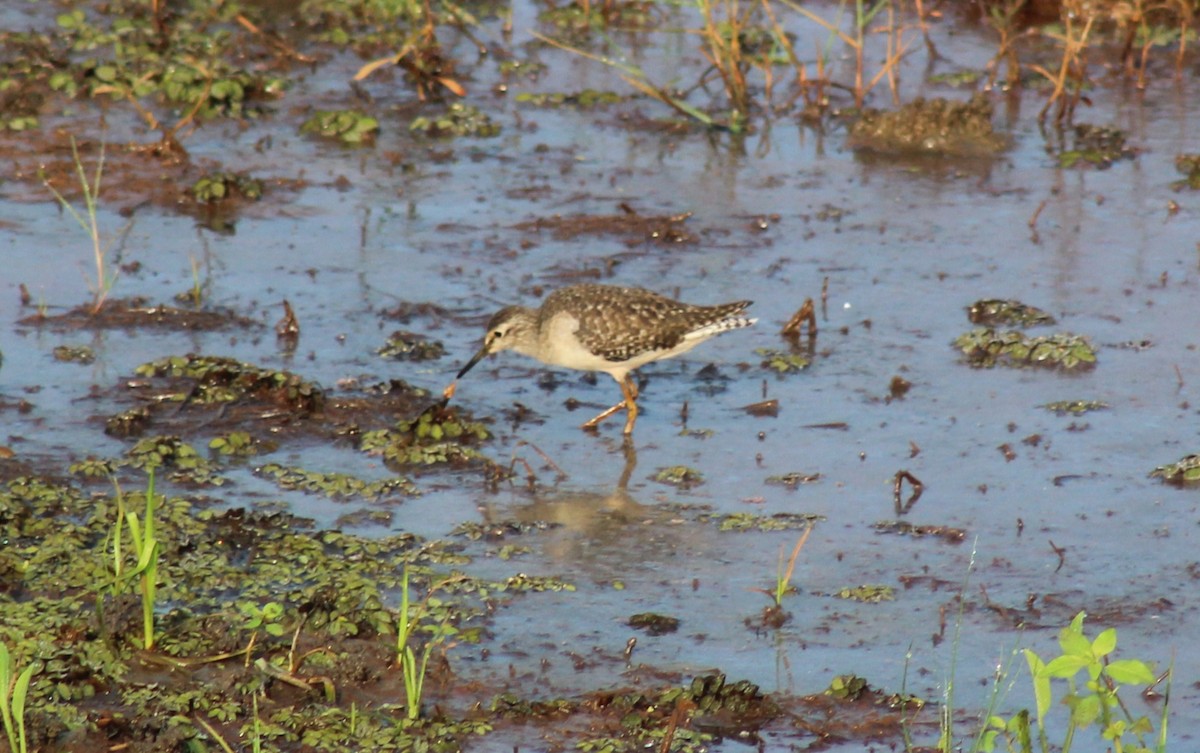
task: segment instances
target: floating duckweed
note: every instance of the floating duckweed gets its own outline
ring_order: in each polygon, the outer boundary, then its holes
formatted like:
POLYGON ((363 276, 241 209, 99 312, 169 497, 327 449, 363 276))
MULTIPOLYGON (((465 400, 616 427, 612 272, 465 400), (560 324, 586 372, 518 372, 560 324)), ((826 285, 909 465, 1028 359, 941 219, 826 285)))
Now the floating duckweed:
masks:
POLYGON ((126 459, 125 463, 132 467, 148 470, 166 467, 171 470, 169 478, 175 482, 203 485, 222 485, 225 480, 216 473, 215 468, 209 460, 199 454, 195 448, 184 442, 177 436, 160 435, 141 439, 125 453, 126 459))
POLYGON ((368 454, 381 455, 387 462, 398 465, 429 465, 466 462, 483 459, 483 455, 476 450, 453 442, 437 442, 411 445, 406 435, 399 435, 388 430, 378 430, 365 433, 359 447, 368 454))
MULTIPOLYGON (((111 11, 89 14, 78 8, 57 16, 58 31, 68 49, 96 51, 93 56, 68 64, 77 57, 62 51, 62 62, 56 63, 48 80, 50 88, 72 98, 83 92, 94 98, 137 101, 161 100, 167 105, 203 118, 222 116, 241 118, 258 114, 258 109, 248 106, 253 99, 278 95, 286 87, 282 78, 250 72, 229 62, 246 58, 237 52, 238 36, 215 28, 215 16, 185 18, 187 10, 181 8, 179 22, 160 26, 161 18, 111 11)), ((148 110, 139 105, 138 109, 149 117, 148 110)))
POLYGON ((95 358, 95 353, 89 346, 70 346, 62 345, 53 348, 52 354, 55 359, 62 362, 72 362, 86 365, 94 362, 95 358))
POLYGON ((800 484, 812 483, 821 479, 821 473, 814 473, 808 474, 800 472, 791 472, 786 474, 770 476, 765 479, 765 483, 769 485, 783 486, 793 489, 797 488, 800 484))
POLYGON ((192 379, 191 383, 171 396, 176 401, 202 404, 234 402, 249 397, 281 403, 294 410, 307 414, 320 410, 324 406, 325 396, 323 390, 314 383, 305 381, 297 375, 284 371, 273 371, 229 358, 197 355, 168 357, 138 366, 135 373, 142 376, 192 379))
POLYGON ((223 456, 245 457, 257 455, 262 448, 270 450, 274 448, 274 443, 269 442, 261 443, 254 439, 249 433, 242 431, 233 431, 226 435, 216 437, 209 442, 209 448, 223 456))
MULTIPOLYGON (((718 711, 724 711, 734 716, 738 716, 751 714, 755 716, 777 714, 779 709, 762 695, 759 686, 746 680, 727 683, 725 674, 715 673, 694 678, 691 685, 681 694, 695 704, 697 714, 711 714, 718 711)), ((667 702, 672 693, 668 692, 662 696, 667 702)))
POLYGON ((462 537, 471 540, 501 540, 509 536, 524 535, 528 533, 544 531, 554 528, 560 527, 560 524, 554 524, 544 521, 525 522, 514 520, 505 520, 496 522, 484 523, 477 521, 465 521, 455 526, 450 533, 451 536, 462 537))
POLYGON ((397 431, 402 434, 408 434, 419 440, 427 439, 436 442, 446 439, 473 438, 481 440, 489 438, 489 434, 482 423, 461 420, 453 410, 449 410, 436 406, 423 412, 417 419, 402 421, 397 424, 397 431))
POLYGON ((670 466, 659 470, 652 478, 653 481, 677 487, 681 489, 689 489, 700 485, 704 483, 703 475, 698 470, 683 466, 670 466))
POLYGON ((1180 154, 1176 156, 1174 164, 1177 172, 1185 176, 1182 180, 1176 181, 1171 184, 1172 188, 1177 191, 1186 188, 1192 190, 1200 190, 1200 154, 1180 154))
POLYGON ((531 576, 523 573, 519 573, 503 582, 498 589, 502 591, 531 592, 539 592, 548 591, 555 592, 562 591, 573 592, 577 589, 574 584, 552 576, 531 576))
POLYGON ((1029 327, 1041 325, 1052 325, 1057 322, 1052 315, 1036 307, 1025 304, 1015 300, 985 299, 971 304, 967 309, 968 318, 972 323, 985 326, 1009 325, 1023 327, 1029 327))
POLYGON ((271 463, 257 468, 255 472, 259 475, 272 477, 281 488, 321 493, 333 499, 344 499, 360 497, 369 501, 376 501, 382 498, 397 495, 411 496, 419 493, 410 480, 401 477, 369 482, 341 473, 325 473, 271 463))
POLYGON ((115 467, 112 461, 104 459, 89 458, 73 464, 68 469, 70 473, 95 478, 104 478, 111 477, 115 471, 115 467))
POLYGON ((757 348, 754 353, 762 357, 762 367, 772 369, 781 374, 799 372, 810 366, 811 360, 801 355, 768 348, 757 348))
POLYGON ((445 349, 442 343, 411 332, 398 331, 391 334, 385 344, 376 351, 379 355, 387 359, 418 362, 438 359, 445 355, 445 349))
POLYGON ((1191 454, 1184 457, 1172 464, 1156 467, 1148 476, 1160 478, 1165 482, 1180 486, 1200 483, 1200 454, 1191 454))
POLYGON ((835 598, 871 603, 896 600, 894 590, 891 586, 876 584, 867 584, 858 586, 842 588, 832 594, 835 598))
POLYGON ((1108 409, 1109 405, 1105 402, 1093 400, 1063 400, 1049 403, 1039 406, 1060 415, 1072 414, 1073 415, 1080 415, 1092 411, 1108 409))
POLYGON ((999 331, 989 328, 978 328, 957 338, 953 344, 966 355, 968 364, 976 368, 989 368, 998 364, 1009 366, 1036 366, 1068 370, 1093 368, 1097 359, 1095 351, 1086 337, 1067 333, 1061 333, 1031 338, 1018 331, 999 331))
POLYGON ((482 424, 461 419, 453 409, 435 403, 415 419, 398 422, 396 429, 384 429, 363 433, 359 449, 370 454, 382 456, 387 462, 397 465, 430 465, 446 463, 464 463, 483 459, 483 455, 465 442, 486 440, 490 435, 482 424))
MULTIPOLYGON (((311 522, 282 514, 264 515, 243 510, 196 510, 185 498, 162 499, 154 518, 159 543, 162 610, 156 653, 139 651, 136 596, 111 594, 111 525, 121 509, 113 496, 86 495, 60 482, 22 476, 0 486, 0 534, 9 545, 0 548, 0 572, 7 586, 0 594, 6 643, 21 663, 39 666, 29 693, 38 710, 39 730, 87 727, 87 699, 103 694, 131 718, 141 719, 148 739, 182 745, 194 733, 193 717, 240 727, 255 722, 263 732, 297 744, 307 735, 314 748, 345 751, 366 743, 379 750, 432 750, 491 730, 488 720, 398 722, 394 710, 382 705, 359 708, 353 729, 346 727, 350 711, 322 700, 321 694, 279 698, 252 717, 248 697, 262 693, 272 677, 302 681, 319 676, 340 694, 346 684, 390 686, 385 671, 388 637, 395 629, 394 599, 404 567, 410 565, 423 589, 441 577, 431 569, 437 563, 463 564, 467 559, 446 542, 425 542, 410 533, 370 539, 336 531, 310 532, 311 522), (145 668, 131 674, 132 665, 168 673, 179 659, 240 654, 253 646, 256 669, 230 661, 223 682, 147 683, 145 668), (304 638, 322 649, 292 656, 291 634, 302 623, 304 638), (366 639, 350 645, 338 640, 348 635, 366 639), (231 608, 231 593, 244 608, 231 608)), ((519 576, 497 583, 464 578, 425 601, 431 623, 454 628, 457 642, 478 642, 491 593, 570 589, 562 580, 519 576)), ((76 464, 72 472, 96 476, 112 475, 113 464, 89 459, 76 464)), ((143 492, 125 488, 124 507, 141 509, 143 492)), ((162 456, 183 456, 178 445, 158 439, 162 456)), ((125 548, 125 566, 134 568, 133 553, 125 548)))
POLYGON ((201 203, 216 203, 236 197, 254 201, 261 200, 263 192, 263 182, 242 173, 233 173, 218 171, 201 177, 192 185, 191 192, 194 199, 201 203))
POLYGON ((453 137, 470 136, 483 138, 497 136, 500 132, 500 126, 492 121, 490 117, 475 107, 458 102, 451 104, 445 113, 433 118, 419 116, 410 123, 409 130, 435 137, 453 137))
POLYGON ((599 106, 620 103, 625 98, 614 92, 585 89, 575 94, 522 92, 515 98, 517 102, 540 107, 550 107, 573 106, 583 109, 589 109, 599 106))
POLYGON ((878 533, 902 535, 907 535, 915 537, 935 536, 941 538, 949 543, 961 543, 966 537, 965 529, 935 525, 922 525, 912 524, 905 521, 893 521, 878 521, 873 527, 878 533))
POLYGON ((1064 168, 1090 165, 1102 170, 1111 167, 1114 162, 1124 159, 1133 159, 1138 152, 1126 145, 1126 136, 1123 131, 1113 128, 1081 123, 1075 125, 1072 132, 1073 138, 1072 148, 1061 151, 1058 157, 1059 165, 1064 168))
POLYGON ((566 699, 553 699, 545 701, 530 701, 522 699, 514 694, 505 692, 494 697, 489 707, 491 713, 510 718, 520 719, 534 717, 545 717, 566 715, 575 711, 579 703, 566 699))
POLYGON ((700 516, 701 522, 718 521, 720 531, 733 531, 737 532, 754 531, 772 531, 793 530, 806 528, 817 522, 825 520, 824 516, 813 514, 789 513, 776 513, 769 516, 750 513, 732 513, 723 515, 717 514, 705 514, 700 516))
POLYGON ((829 687, 824 692, 825 694, 841 700, 855 701, 871 690, 865 678, 851 674, 849 675, 839 675, 834 677, 829 687))
POLYGON ((379 128, 379 122, 374 118, 356 110, 322 110, 316 112, 301 125, 300 132, 304 134, 315 134, 324 138, 337 139, 345 144, 354 145, 373 141, 379 128))
POLYGON ((563 35, 585 37, 597 31, 613 28, 620 28, 630 30, 645 27, 653 21, 653 4, 636 0, 629 2, 615 3, 608 6, 590 6, 571 3, 558 6, 549 5, 537 15, 539 23, 552 25, 563 35))

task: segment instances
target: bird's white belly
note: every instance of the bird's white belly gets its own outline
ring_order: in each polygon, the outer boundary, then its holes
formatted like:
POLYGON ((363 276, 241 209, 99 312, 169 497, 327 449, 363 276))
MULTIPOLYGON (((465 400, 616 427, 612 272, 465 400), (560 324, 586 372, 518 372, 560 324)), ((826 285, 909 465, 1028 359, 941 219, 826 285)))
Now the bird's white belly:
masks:
POLYGON ((544 363, 578 370, 607 372, 619 381, 629 372, 647 363, 672 357, 689 351, 703 339, 685 339, 674 348, 667 350, 652 350, 638 355, 628 361, 612 361, 591 352, 575 336, 579 323, 574 317, 560 313, 544 326, 540 333, 539 352, 533 355, 544 363))
POLYGON ((559 314, 544 326, 539 334, 539 352, 534 356, 547 364, 579 370, 611 372, 615 369, 624 371, 628 369, 624 365, 610 361, 599 355, 593 353, 580 343, 575 334, 578 327, 578 320, 569 315, 559 314))

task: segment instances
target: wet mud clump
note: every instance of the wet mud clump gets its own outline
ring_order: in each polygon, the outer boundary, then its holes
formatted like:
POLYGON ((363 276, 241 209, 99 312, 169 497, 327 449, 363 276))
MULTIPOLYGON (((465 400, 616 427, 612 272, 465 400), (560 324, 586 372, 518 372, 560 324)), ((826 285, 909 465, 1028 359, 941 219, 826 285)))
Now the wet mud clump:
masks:
POLYGON ((1008 139, 994 131, 992 124, 993 107, 985 97, 976 97, 965 103, 941 99, 916 99, 892 112, 868 108, 851 127, 847 144, 853 150, 894 155, 932 155, 948 157, 991 157, 1005 150, 1009 144, 1008 139))
POLYGON ((625 236, 630 244, 638 244, 648 241, 694 244, 698 241, 697 236, 686 229, 683 224, 692 216, 691 212, 674 215, 642 215, 626 204, 621 204, 622 213, 611 215, 585 215, 565 216, 557 215, 519 223, 513 227, 519 230, 535 233, 549 231, 556 240, 570 240, 583 236, 610 235, 625 236))
POLYGON ((25 326, 47 327, 57 330, 91 329, 96 330, 131 328, 158 328, 171 330, 208 332, 232 329, 256 329, 262 327, 259 323, 224 309, 187 309, 164 305, 152 305, 147 298, 136 297, 125 299, 108 299, 98 310, 91 304, 80 306, 62 314, 50 316, 40 312, 22 319, 18 323, 25 326))
POLYGON ((984 299, 971 304, 967 309, 968 319, 975 324, 992 327, 999 325, 1007 325, 1025 327, 1041 325, 1052 325, 1056 323, 1055 317, 1040 309, 1015 300, 984 299))

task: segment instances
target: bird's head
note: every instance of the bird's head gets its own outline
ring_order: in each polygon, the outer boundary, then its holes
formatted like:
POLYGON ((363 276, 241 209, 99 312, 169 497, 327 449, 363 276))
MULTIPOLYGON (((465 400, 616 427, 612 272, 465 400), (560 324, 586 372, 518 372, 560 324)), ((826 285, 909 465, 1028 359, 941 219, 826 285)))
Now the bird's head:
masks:
POLYGON ((531 311, 525 307, 512 306, 499 310, 489 321, 482 345, 479 350, 458 373, 456 380, 465 374, 487 355, 519 347, 534 333, 534 322, 531 311))

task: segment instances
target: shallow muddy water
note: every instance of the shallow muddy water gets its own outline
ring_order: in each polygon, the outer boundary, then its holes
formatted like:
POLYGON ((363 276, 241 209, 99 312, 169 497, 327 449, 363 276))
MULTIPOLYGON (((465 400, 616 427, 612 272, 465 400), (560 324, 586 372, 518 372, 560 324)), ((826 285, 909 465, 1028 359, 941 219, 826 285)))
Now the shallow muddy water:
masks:
MULTIPOLYGON (((288 197, 249 207, 228 235, 207 230, 193 217, 151 205, 123 196, 116 177, 98 215, 105 233, 121 232, 120 262, 141 264, 118 278, 112 295, 165 303, 192 286, 192 259, 205 286, 205 302, 259 323, 208 331, 59 327, 25 321, 42 301, 51 317, 87 299, 88 240, 36 182, 0 183, 0 353, 0 388, 9 460, 61 473, 75 460, 119 455, 130 442, 104 435, 104 418, 130 407, 122 387, 140 364, 170 355, 201 352, 292 371, 338 395, 350 379, 366 385, 395 377, 438 394, 475 350, 491 312, 578 280, 643 286, 701 304, 751 298, 758 325, 714 339, 681 358, 642 367, 641 415, 628 454, 615 417, 594 436, 577 425, 620 396, 612 379, 549 369, 509 352, 485 361, 459 383, 454 403, 492 424, 484 453, 504 466, 520 457, 538 476, 490 484, 477 472, 412 475, 422 494, 386 505, 390 521, 346 530, 446 538, 461 524, 551 523, 531 532, 464 541, 471 575, 502 578, 519 572, 563 578, 577 590, 529 595, 495 613, 485 647, 463 646, 448 653, 454 673, 491 690, 549 699, 639 682, 647 675, 689 678, 713 669, 785 695, 819 694, 839 674, 857 674, 877 688, 938 700, 955 663, 957 704, 966 716, 983 713, 993 672, 1019 644, 1053 656, 1057 631, 1084 609, 1090 634, 1115 625, 1121 654, 1175 667, 1169 739, 1181 751, 1196 736, 1200 677, 1196 490, 1165 485, 1149 472, 1197 451, 1200 315, 1200 198, 1172 190, 1175 155, 1200 150, 1195 63, 1178 82, 1160 74, 1143 94, 1123 85, 1098 88, 1075 120, 1123 129, 1138 155, 1106 169, 1062 168, 1035 120, 1043 95, 995 96, 998 125, 1013 145, 994 160, 894 159, 854 154, 836 122, 820 132, 783 117, 743 139, 694 129, 665 132, 629 125, 628 112, 667 118, 666 107, 650 100, 595 110, 532 107, 516 101, 519 91, 629 90, 610 70, 562 51, 542 50, 545 78, 510 80, 507 95, 494 94, 495 66, 476 64, 467 98, 502 126, 497 138, 415 142, 395 108, 413 99, 398 80, 365 83, 384 124, 375 146, 353 150, 299 136, 288 104, 352 101, 345 83, 363 61, 347 54, 315 68, 265 120, 204 125, 185 142, 193 160, 251 172, 288 197), (965 308, 989 298, 1014 298, 1052 313, 1059 323, 1029 332, 1084 334, 1097 349, 1096 368, 1070 375, 1054 369, 970 368, 952 342, 972 327, 965 308), (778 629, 748 627, 767 606, 778 560, 790 553, 798 531, 722 532, 713 518, 736 513, 822 515, 798 560, 788 622, 778 629), (800 373, 775 374, 757 349, 789 350, 779 331, 807 297, 817 301, 819 332, 812 364, 800 373), (904 469, 925 485, 906 522, 963 529, 962 540, 880 534, 874 524, 895 519, 892 480, 904 469), (623 205, 691 238, 662 240, 637 232, 556 232, 555 218, 616 217, 607 227, 633 226, 623 205), (425 362, 386 361, 375 352, 396 329, 442 341, 447 355, 425 362), (645 611, 678 617, 679 631, 654 637, 627 627, 629 616, 645 611), (302 330, 294 352, 280 346, 273 330, 286 298, 302 330), (704 483, 684 491, 653 480, 659 469, 683 465, 701 472, 704 483), (863 604, 833 595, 863 583, 893 586, 895 600, 863 604), (1059 400, 1102 400, 1106 410, 1061 416, 1041 406, 1059 400), (53 358, 59 345, 92 347, 96 360, 85 365, 53 358), (743 408, 766 398, 780 401, 777 416, 754 416, 743 408), (793 472, 820 476, 793 488, 767 479, 793 472), (961 636, 952 647, 959 592, 965 584, 961 636), (888 398, 894 375, 912 383, 904 397, 888 398), (531 548, 510 560, 498 555, 508 542, 531 548), (28 287, 34 304, 21 306, 18 284, 28 287)), ((203 493, 225 507, 251 507, 275 501, 327 528, 358 507, 276 487, 250 470, 263 461, 384 480, 393 474, 375 458, 327 442, 300 441, 223 473, 229 483, 203 493)), ((945 20, 933 73, 983 67, 995 44, 982 28, 945 20)), ((647 72, 701 69, 698 53, 678 40, 640 53, 647 72)), ((921 81, 927 61, 920 50, 904 63, 902 97, 967 95, 921 81)), ((511 729, 485 743, 538 748, 538 732, 511 729)), ((533 6, 513 5, 515 35, 538 25, 533 6)), ((132 139, 136 121, 111 116, 111 144, 132 139)), ((1006 702, 1009 709, 1032 704, 1023 676, 1006 702)), ((793 730, 768 738, 767 747, 796 742, 793 730)), ((917 736, 936 740, 936 714, 917 736)), ((858 738, 828 749, 863 750, 858 738)), ((870 104, 889 106, 883 87, 870 104)))

